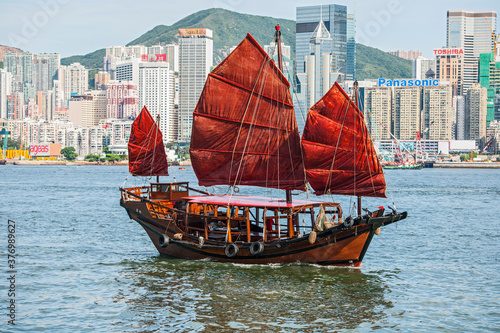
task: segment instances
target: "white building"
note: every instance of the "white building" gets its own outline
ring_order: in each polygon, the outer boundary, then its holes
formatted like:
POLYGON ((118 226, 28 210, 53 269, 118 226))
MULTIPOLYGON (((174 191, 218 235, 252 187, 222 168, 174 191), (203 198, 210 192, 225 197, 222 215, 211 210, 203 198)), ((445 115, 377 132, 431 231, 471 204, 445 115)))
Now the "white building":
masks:
POLYGON ((412 78, 415 79, 421 80, 426 79, 426 74, 430 69, 434 73, 436 73, 436 59, 428 59, 421 56, 420 56, 413 60, 412 61, 412 78))
POLYGON ((12 79, 13 77, 11 73, 4 69, 0 69, 0 118, 7 119, 7 95, 11 94, 12 79))
POLYGON ((212 31, 209 29, 179 29, 179 92, 180 96, 179 101, 179 142, 189 142, 191 137, 193 113, 205 84, 208 75, 213 65, 213 48, 212 31))
POLYGON ((114 80, 107 83, 106 87, 107 109, 106 118, 114 118, 118 119, 132 117, 136 117, 139 112, 138 87, 131 81, 125 81, 119 82, 114 80))
POLYGON ((177 134, 176 130, 173 125, 176 116, 174 106, 174 78, 173 71, 171 71, 169 63, 165 62, 144 62, 139 64, 139 83, 138 85, 139 91, 138 95, 139 99, 139 109, 146 105, 153 117, 160 116, 160 129, 163 134, 163 140, 167 142, 176 140, 177 134))
POLYGON ((58 79, 61 83, 61 87, 64 92, 64 96, 67 100, 73 95, 80 95, 84 93, 88 88, 88 70, 84 66, 79 63, 74 63, 68 66, 60 66, 58 72, 58 79))

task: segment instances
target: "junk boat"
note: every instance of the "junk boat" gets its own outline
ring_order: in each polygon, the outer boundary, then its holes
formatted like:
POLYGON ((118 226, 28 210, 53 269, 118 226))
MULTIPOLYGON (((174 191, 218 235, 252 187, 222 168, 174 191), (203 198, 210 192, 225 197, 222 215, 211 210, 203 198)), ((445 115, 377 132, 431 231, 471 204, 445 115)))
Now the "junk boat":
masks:
POLYGON ((121 204, 126 210, 130 218, 138 222, 145 230, 161 255, 171 258, 186 259, 204 259, 242 264, 305 263, 324 265, 359 266, 374 236, 382 227, 406 218, 407 212, 385 211, 384 207, 361 214, 361 196, 385 198, 386 185, 383 171, 366 127, 363 114, 337 83, 309 110, 302 138, 298 132, 289 84, 282 71, 281 52, 281 33, 277 25, 275 36, 278 54, 278 66, 249 33, 229 56, 210 73, 194 112, 190 152, 192 165, 200 186, 228 185, 231 194, 213 195, 191 187, 188 182, 160 182, 160 176, 168 176, 168 166, 162 136, 158 126, 145 106, 134 122, 129 143, 129 170, 132 175, 157 178, 147 186, 121 188, 121 204), (282 191, 285 197, 261 197, 235 194, 243 186, 252 186, 282 191), (332 195, 357 196, 357 215, 347 217, 339 203, 333 202, 332 195), (292 199, 292 191, 304 192, 313 189, 318 198, 322 195, 330 201, 292 199))

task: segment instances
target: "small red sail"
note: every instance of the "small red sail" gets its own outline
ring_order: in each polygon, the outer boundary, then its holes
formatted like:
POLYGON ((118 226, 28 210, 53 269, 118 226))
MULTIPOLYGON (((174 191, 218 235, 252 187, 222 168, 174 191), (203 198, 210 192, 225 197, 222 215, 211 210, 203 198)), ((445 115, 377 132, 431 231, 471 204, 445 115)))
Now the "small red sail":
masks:
POLYGON ((308 181, 318 195, 327 193, 345 195, 379 197, 385 197, 385 181, 384 174, 365 124, 363 114, 336 82, 332 87, 309 111, 302 139, 305 166, 308 181))
POLYGON ((128 145, 129 159, 129 172, 135 176, 168 176, 168 164, 163 141, 163 137, 161 132, 145 105, 141 112, 133 123, 130 137, 128 145))
POLYGON ((290 85, 279 69, 249 33, 236 49, 218 66, 210 73, 193 115, 193 124, 190 151, 192 164, 200 185, 206 186, 217 185, 248 185, 284 189, 304 189, 305 178, 300 147, 300 138, 296 123, 293 105, 289 89, 290 85))

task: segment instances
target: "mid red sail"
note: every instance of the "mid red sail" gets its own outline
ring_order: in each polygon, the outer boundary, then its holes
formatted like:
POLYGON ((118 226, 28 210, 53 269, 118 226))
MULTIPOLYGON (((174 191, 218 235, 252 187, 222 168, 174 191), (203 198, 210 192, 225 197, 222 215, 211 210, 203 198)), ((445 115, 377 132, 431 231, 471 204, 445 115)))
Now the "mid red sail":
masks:
POLYGON ((193 124, 190 151, 193 168, 201 186, 220 185, 248 185, 284 189, 304 189, 305 178, 300 147, 300 137, 298 131, 288 82, 272 60, 249 33, 236 49, 218 66, 210 73, 193 115, 193 124))
POLYGON ((161 132, 145 105, 141 112, 133 123, 130 137, 128 145, 129 159, 129 172, 136 176, 168 176, 168 164, 163 141, 163 137, 161 132))
POLYGON ((302 139, 302 143, 307 180, 318 195, 327 193, 345 195, 380 197, 385 197, 385 181, 384 174, 366 127, 363 114, 336 82, 329 91, 309 111, 302 139))

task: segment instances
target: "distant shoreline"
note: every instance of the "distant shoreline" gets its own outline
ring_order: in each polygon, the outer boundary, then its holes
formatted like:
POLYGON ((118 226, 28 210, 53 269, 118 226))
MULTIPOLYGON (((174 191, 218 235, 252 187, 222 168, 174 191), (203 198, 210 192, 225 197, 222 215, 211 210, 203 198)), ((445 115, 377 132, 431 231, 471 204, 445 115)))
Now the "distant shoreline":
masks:
MULTIPOLYGON (((55 165, 78 166, 94 165, 107 166, 128 166, 128 160, 116 162, 100 162, 78 161, 71 161, 73 162, 58 160, 27 160, 11 159, 7 159, 6 164, 15 165, 55 165)), ((174 165, 187 166, 191 165, 191 161, 182 161, 180 162, 169 163, 170 166, 174 165)))

